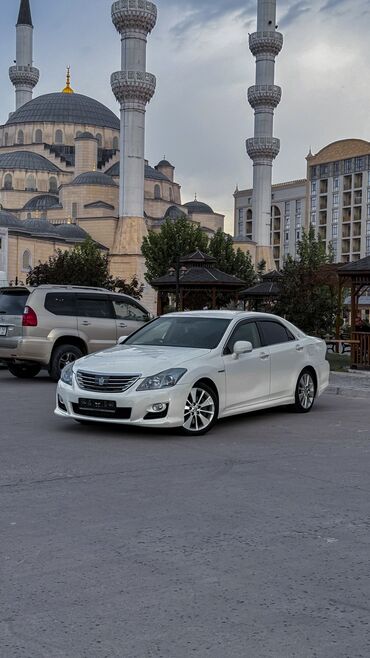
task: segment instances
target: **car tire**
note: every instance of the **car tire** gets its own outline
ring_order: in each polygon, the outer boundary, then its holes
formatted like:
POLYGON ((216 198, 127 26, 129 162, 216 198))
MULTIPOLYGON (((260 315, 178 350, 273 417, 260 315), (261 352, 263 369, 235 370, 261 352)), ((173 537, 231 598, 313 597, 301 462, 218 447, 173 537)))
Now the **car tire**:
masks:
POLYGON ((307 413, 311 411, 314 405, 316 394, 316 382, 311 370, 305 369, 300 374, 297 382, 295 394, 294 410, 298 413, 307 413))
POLYGON ((61 372, 65 366, 75 361, 83 356, 82 350, 74 345, 67 344, 63 344, 55 348, 52 355, 49 367, 49 375, 53 381, 58 381, 60 378, 61 372))
POLYGON ((34 365, 8 364, 8 368, 9 372, 14 376, 18 378, 25 379, 31 379, 37 376, 41 370, 41 367, 36 364, 34 365))
POLYGON ((185 405, 184 414, 184 423, 181 429, 181 433, 190 436, 198 436, 206 434, 212 428, 216 422, 218 417, 218 398, 216 392, 206 383, 201 382, 194 385, 189 394, 185 405))

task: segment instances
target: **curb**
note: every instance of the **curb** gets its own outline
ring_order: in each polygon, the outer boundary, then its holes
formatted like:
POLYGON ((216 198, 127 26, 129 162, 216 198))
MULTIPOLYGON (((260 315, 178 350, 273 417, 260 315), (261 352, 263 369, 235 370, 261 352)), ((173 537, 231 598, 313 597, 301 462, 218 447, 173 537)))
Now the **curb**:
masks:
POLYGON ((331 385, 326 389, 325 393, 338 396, 352 398, 360 398, 370 400, 370 390, 365 388, 344 387, 331 385))

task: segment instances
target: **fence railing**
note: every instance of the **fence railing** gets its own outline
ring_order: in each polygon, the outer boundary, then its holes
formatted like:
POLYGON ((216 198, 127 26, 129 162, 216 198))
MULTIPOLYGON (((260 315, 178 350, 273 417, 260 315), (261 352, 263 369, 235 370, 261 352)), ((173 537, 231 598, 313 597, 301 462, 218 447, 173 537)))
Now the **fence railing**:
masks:
POLYGON ((359 368, 370 368, 370 333, 360 332, 354 332, 351 337, 353 341, 357 341, 357 343, 352 345, 352 350, 351 354, 352 358, 352 365, 356 366, 359 368))

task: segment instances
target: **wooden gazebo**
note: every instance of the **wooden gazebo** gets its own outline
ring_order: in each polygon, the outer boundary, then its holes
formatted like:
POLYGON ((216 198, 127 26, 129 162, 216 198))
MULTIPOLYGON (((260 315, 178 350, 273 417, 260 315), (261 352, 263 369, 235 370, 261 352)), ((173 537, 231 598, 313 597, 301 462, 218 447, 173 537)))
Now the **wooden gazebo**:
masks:
POLYGON ((283 274, 275 270, 267 273, 261 276, 261 281, 258 283, 240 292, 240 298, 254 307, 254 310, 258 310, 261 306, 266 307, 272 307, 280 295, 280 286, 283 274))
POLYGON ((340 290, 339 291, 340 297, 344 288, 350 288, 351 294, 351 341, 353 341, 351 348, 351 360, 354 367, 365 369, 370 369, 370 332, 362 331, 358 329, 356 321, 359 311, 359 299, 370 287, 370 255, 357 261, 351 262, 338 269, 339 283, 340 290))
POLYGON ((194 305, 194 300, 198 297, 204 301, 208 308, 217 309, 217 299, 220 294, 230 294, 238 304, 239 293, 245 285, 244 281, 234 276, 221 271, 216 267, 217 263, 216 259, 198 250, 193 253, 180 259, 177 268, 171 268, 167 274, 151 281, 151 285, 157 292, 157 315, 163 314, 169 295, 176 296, 176 306, 181 312, 186 308, 196 308, 197 304, 194 305))

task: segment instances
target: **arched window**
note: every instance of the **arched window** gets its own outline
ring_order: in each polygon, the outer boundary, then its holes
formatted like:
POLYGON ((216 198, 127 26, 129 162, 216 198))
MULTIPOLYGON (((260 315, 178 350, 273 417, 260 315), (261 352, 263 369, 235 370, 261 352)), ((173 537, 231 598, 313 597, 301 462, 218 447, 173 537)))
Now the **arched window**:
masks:
POLYGON ((20 129, 18 132, 17 137, 17 143, 23 145, 24 143, 24 134, 23 130, 20 129))
POLYGON ((42 129, 37 129, 35 132, 35 143, 42 143, 43 139, 42 129))
POLYGON ((12 190, 13 188, 12 174, 6 174, 4 178, 4 181, 3 186, 5 190, 12 190))
POLYGON ((78 205, 75 201, 73 204, 72 202, 72 218, 75 219, 77 218, 78 212, 78 205))
POLYGON ((32 174, 31 174, 27 176, 25 186, 26 191, 36 191, 36 179, 34 175, 32 174))
POLYGON ((32 262, 31 253, 29 250, 25 250, 22 257, 22 270, 25 271, 29 271, 32 267, 32 262))
POLYGON ((156 199, 160 199, 161 197, 161 190, 159 185, 157 183, 154 188, 154 198, 156 199))
POLYGON ((32 215, 31 216, 31 212, 27 212, 27 219, 31 219, 32 215))
POLYGON ((76 139, 77 138, 81 137, 82 133, 81 131, 78 131, 76 135, 76 139))
POLYGON ((56 177, 52 176, 49 180, 49 192, 56 193, 58 190, 58 183, 56 177))
POLYGON ((169 189, 169 197, 170 201, 173 201, 173 191, 171 187, 169 189))
POLYGON ((46 220, 47 218, 47 213, 46 211, 42 211, 40 217, 41 219, 46 220))
POLYGON ((102 145, 102 135, 99 133, 96 134, 96 138, 98 141, 98 146, 101 147, 102 145))
POLYGON ((63 134, 62 130, 57 129, 55 133, 55 143, 58 144, 63 144, 63 134))
POLYGON ((119 140, 117 136, 116 135, 113 139, 113 149, 118 150, 119 148, 119 140))
POLYGON ((8 144, 8 133, 6 132, 4 136, 4 146, 7 146, 8 144))

